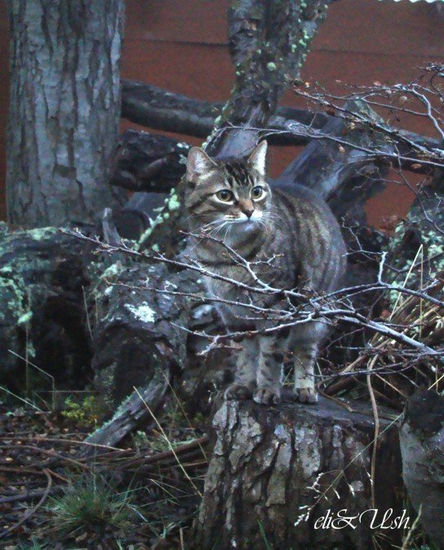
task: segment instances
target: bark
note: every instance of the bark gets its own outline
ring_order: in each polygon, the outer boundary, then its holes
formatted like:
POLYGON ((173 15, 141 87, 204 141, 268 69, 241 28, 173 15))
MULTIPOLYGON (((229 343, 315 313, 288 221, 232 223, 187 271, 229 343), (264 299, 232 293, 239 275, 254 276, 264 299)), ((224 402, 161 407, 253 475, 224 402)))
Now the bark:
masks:
MULTIPOLYGON (((286 188, 299 184, 309 187, 325 200, 334 199, 335 213, 338 217, 349 209, 351 205, 362 211, 363 204, 372 196, 385 188, 381 180, 381 162, 369 155, 368 150, 378 149, 383 150, 389 148, 383 136, 369 132, 369 128, 364 125, 353 125, 342 119, 332 117, 323 129, 321 135, 326 135, 333 139, 326 138, 314 139, 304 150, 286 169, 275 182, 276 186, 286 188), (360 175, 367 180, 367 186, 342 187, 348 182, 360 175), (379 183, 375 184, 375 178, 379 183)), ((353 108, 368 118, 370 125, 373 120, 383 124, 382 119, 370 108, 365 103, 353 102, 353 108)), ((348 104, 348 108, 352 108, 352 104, 348 104)))
MULTIPOLYGON (((215 122, 223 107, 222 103, 210 103, 167 91, 145 83, 123 80, 122 85, 122 116, 134 122, 151 128, 204 138, 212 132, 215 122)), ((419 173, 429 174, 432 169, 430 165, 422 163, 425 151, 429 150, 432 161, 436 156, 436 151, 442 149, 442 144, 438 140, 403 130, 391 129, 369 109, 363 111, 363 105, 358 103, 357 112, 368 116, 367 130, 370 153, 361 151, 361 164, 366 157, 369 164, 376 162, 388 162, 383 153, 400 155, 397 163, 404 169, 419 173), (381 142, 381 135, 376 133, 374 143, 372 139, 374 131, 372 123, 376 120, 388 130, 387 139, 381 153, 377 154, 378 148, 381 142)), ((272 115, 262 133, 272 145, 304 145, 312 141, 317 141, 329 129, 337 138, 336 129, 340 126, 345 129, 347 125, 324 112, 299 109, 292 107, 278 107, 275 115, 272 115)), ((350 129, 343 137, 347 139, 350 129)))
POLYGON ((404 422, 400 432, 400 443, 402 458, 403 479, 407 489, 410 500, 421 519, 422 524, 426 532, 432 539, 437 548, 444 549, 444 525, 442 521, 442 510, 444 499, 444 397, 430 391, 419 390, 407 402, 404 422))
POLYGON ((91 312, 94 355, 92 361, 95 377, 95 385, 99 390, 110 412, 115 412, 111 420, 90 437, 90 442, 114 445, 133 429, 151 419, 149 408, 155 411, 162 401, 172 374, 180 371, 185 366, 187 333, 182 327, 188 327, 191 307, 195 302, 185 294, 199 294, 200 286, 195 280, 195 274, 186 270, 176 271, 161 263, 150 265, 141 260, 134 264, 123 254, 115 253, 109 258, 114 261, 98 277, 94 265, 90 265, 91 283, 88 301, 91 312), (186 295, 172 296, 167 293, 176 289, 186 295), (134 388, 140 388, 143 400, 134 388))
POLYGON ((84 455, 94 455, 95 449, 94 445, 100 445, 115 446, 128 434, 143 424, 147 424, 162 402, 169 385, 170 379, 169 367, 165 366, 152 374, 152 378, 141 387, 140 390, 133 391, 115 412, 111 420, 99 428, 84 440, 92 446, 85 448, 84 455))
POLYGON ((276 110, 278 99, 291 81, 298 78, 300 69, 308 51, 308 46, 325 16, 328 6, 328 2, 317 0, 307 0, 307 2, 283 1, 267 2, 263 0, 234 0, 228 15, 228 27, 229 45, 236 76, 235 84, 229 100, 222 111, 222 132, 213 133, 208 149, 209 153, 222 157, 233 157, 245 155, 257 142, 258 131, 247 128, 265 128, 270 117, 276 110), (244 127, 239 130, 226 130, 231 125, 244 127))
POLYGON ((134 130, 126 130, 120 138, 114 161, 113 173, 110 184, 135 191, 152 191, 167 193, 176 185, 185 172, 186 158, 190 145, 164 136, 151 134, 134 130))
POLYGON ((50 380, 54 376, 56 387, 79 387, 89 367, 91 356, 85 318, 83 291, 86 281, 83 270, 86 248, 84 243, 53 228, 44 228, 12 233, 4 232, 0 239, 0 301, 2 305, 0 317, 0 354, 2 358, 1 383, 8 383, 10 387, 31 390, 43 389, 49 393, 54 389, 50 380), (29 362, 37 365, 45 374, 31 366, 29 362))
POLYGON ((157 291, 172 288, 179 288, 184 292, 196 290, 192 275, 187 272, 172 273, 162 264, 148 265, 140 261, 134 265, 117 260, 102 273, 96 286, 92 287, 89 299, 92 307, 95 311, 95 323, 93 327, 93 339, 94 355, 92 364, 96 374, 96 383, 112 408, 119 404, 133 390, 133 386, 144 386, 155 372, 183 366, 185 359, 186 332, 172 324, 187 326, 189 310, 188 299, 177 299, 157 291))
MULTIPOLYGON (((161 89, 149 84, 138 82, 122 80, 122 108, 121 117, 150 128, 204 138, 212 132, 216 119, 222 113, 223 103, 213 103, 196 99, 161 89)), ((271 144, 280 145, 300 145, 308 142, 309 138, 303 135, 294 135, 295 122, 311 128, 318 129, 323 127, 330 117, 322 112, 313 112, 290 107, 278 107, 275 115, 271 116, 267 128, 283 133, 271 135, 269 139, 271 144), (292 123, 293 127, 292 133, 289 133, 288 123, 292 123)))
POLYGON ((164 207, 166 196, 164 193, 150 192, 135 192, 122 209, 114 212, 113 217, 113 221, 119 235, 123 238, 130 239, 138 241, 144 233, 151 225, 153 220, 156 218, 158 210, 164 207))
MULTIPOLYGON (((274 408, 257 405, 251 402, 225 402, 216 414, 213 422, 217 439, 206 477, 204 495, 194 533, 193 549, 246 549, 290 548, 294 550, 310 548, 327 549, 340 548, 367 549, 371 547, 372 534, 367 516, 361 523, 356 521, 356 529, 319 528, 320 518, 329 514, 335 517, 340 510, 346 509, 345 516, 355 516, 372 507, 370 481, 371 444, 374 430, 372 417, 358 412, 350 413, 333 402, 322 399, 317 406, 294 404, 274 408), (310 510, 309 518, 296 522, 310 510)), ((376 484, 376 504, 381 511, 393 507, 396 515, 401 506, 399 490, 401 486, 399 453, 394 452, 397 446, 397 429, 384 430, 389 422, 381 418, 381 436, 378 441, 376 484)), ((390 532, 391 541, 399 541, 399 530, 390 532)))
POLYGON ((204 138, 210 133, 214 125, 215 118, 219 115, 223 104, 206 102, 164 90, 152 85, 133 81, 123 80, 121 85, 122 91, 122 107, 121 116, 133 122, 151 128, 204 138))
POLYGON ((27 227, 51 225, 63 225, 72 220, 92 221, 104 206, 114 204, 119 193, 107 185, 110 174, 111 161, 117 141, 120 105, 119 65, 124 5, 123 0, 107 0, 88 4, 77 0, 68 3, 63 0, 9 0, 8 7, 11 38, 11 84, 8 135, 7 205, 9 222, 27 227))

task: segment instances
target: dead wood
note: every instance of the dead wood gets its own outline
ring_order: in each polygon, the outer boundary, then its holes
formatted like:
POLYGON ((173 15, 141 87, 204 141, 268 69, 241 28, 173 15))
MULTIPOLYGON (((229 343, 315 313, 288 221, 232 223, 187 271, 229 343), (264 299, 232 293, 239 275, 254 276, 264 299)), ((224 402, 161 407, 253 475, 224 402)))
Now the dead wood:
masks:
MULTIPOLYGON (((263 407, 252 402, 225 402, 214 417, 214 426, 217 439, 205 480, 205 489, 199 517, 196 523, 193 548, 238 549, 292 548, 296 550, 312 547, 321 549, 348 548, 367 550, 371 545, 372 531, 369 524, 371 514, 364 515, 361 522, 357 520, 358 515, 374 506, 371 497, 371 481, 369 477, 374 433, 373 417, 359 412, 350 412, 330 400, 321 399, 317 406, 294 404, 277 407, 263 407), (356 528, 334 529, 328 526, 326 517, 336 518, 341 509, 346 511, 341 514, 355 518, 356 528)), ((381 430, 376 458, 377 469, 375 478, 376 506, 381 510, 393 507, 395 516, 401 513, 402 502, 399 497, 402 484, 400 477, 400 458, 397 452, 397 429, 390 427, 391 421, 380 418, 381 430)), ((393 541, 399 540, 400 530, 390 532, 393 541)), ((358 404, 352 403, 353 410, 359 410, 358 404)))

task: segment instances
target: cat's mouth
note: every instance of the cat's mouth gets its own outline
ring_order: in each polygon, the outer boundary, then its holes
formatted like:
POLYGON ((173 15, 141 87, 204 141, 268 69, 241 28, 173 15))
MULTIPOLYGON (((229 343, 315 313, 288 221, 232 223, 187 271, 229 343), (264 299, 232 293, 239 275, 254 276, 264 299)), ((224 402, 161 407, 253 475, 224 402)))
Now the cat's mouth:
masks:
POLYGON ((261 218, 262 217, 260 213, 253 212, 251 216, 247 216, 246 214, 242 213, 238 216, 226 216, 226 220, 231 223, 236 224, 245 224, 249 226, 257 225, 261 218))

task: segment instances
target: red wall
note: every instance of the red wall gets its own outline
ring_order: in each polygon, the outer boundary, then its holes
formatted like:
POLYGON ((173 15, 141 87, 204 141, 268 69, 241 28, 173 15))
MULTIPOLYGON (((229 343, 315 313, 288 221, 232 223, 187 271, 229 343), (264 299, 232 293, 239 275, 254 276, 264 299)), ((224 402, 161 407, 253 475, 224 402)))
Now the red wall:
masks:
MULTIPOLYGON (((303 71, 304 80, 320 83, 332 91, 339 88, 338 80, 348 84, 370 84, 375 81, 384 83, 407 82, 416 77, 420 67, 433 60, 442 60, 444 55, 443 25, 444 18, 438 16, 434 6, 423 2, 418 3, 369 0, 341 0, 332 4, 327 18, 314 42, 303 71)), ((167 89, 210 101, 227 99, 233 83, 233 75, 226 43, 226 22, 225 13, 230 1, 186 0, 127 0, 126 28, 122 60, 122 77, 145 81, 167 89)), ((0 65, 2 73, 0 83, 0 193, 4 187, 4 135, 7 105, 7 21, 5 3, 0 2, 0 65)), ((378 224, 382 216, 390 214, 395 207, 401 215, 407 210, 410 198, 404 187, 392 185, 383 198, 373 200, 370 210, 371 221, 378 224)), ((274 176, 296 155, 294 147, 276 148, 272 153, 271 171, 274 176)), ((283 103, 296 106, 297 102, 291 92, 286 92, 283 103)), ((421 132, 430 131, 415 120, 411 129, 421 132)), ((0 194, 0 215, 4 216, 4 203, 0 194)), ((122 127, 135 126, 124 121, 122 127)), ((190 142, 197 143, 195 139, 185 138, 190 142)))

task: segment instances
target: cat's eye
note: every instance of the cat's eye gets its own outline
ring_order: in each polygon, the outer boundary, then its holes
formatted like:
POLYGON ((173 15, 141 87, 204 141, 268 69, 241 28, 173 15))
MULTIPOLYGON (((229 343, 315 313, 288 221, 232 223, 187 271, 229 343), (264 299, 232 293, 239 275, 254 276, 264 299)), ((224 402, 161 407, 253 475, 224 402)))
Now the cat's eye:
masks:
POLYGON ((225 202, 231 202, 233 199, 234 197, 233 192, 227 189, 222 189, 216 193, 216 196, 220 201, 225 202))
POLYGON ((260 199, 263 196, 264 192, 264 188, 260 186, 257 186, 253 188, 251 192, 251 197, 256 200, 260 199))

